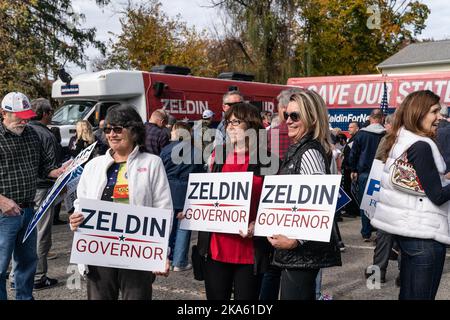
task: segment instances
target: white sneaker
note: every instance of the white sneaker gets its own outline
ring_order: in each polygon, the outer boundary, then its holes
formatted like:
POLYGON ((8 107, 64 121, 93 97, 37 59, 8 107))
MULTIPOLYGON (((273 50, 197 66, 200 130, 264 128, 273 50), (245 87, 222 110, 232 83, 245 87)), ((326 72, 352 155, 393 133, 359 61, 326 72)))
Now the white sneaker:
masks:
POLYGON ((186 271, 192 269, 192 265, 190 264, 188 264, 184 267, 173 267, 173 271, 176 272, 186 271))

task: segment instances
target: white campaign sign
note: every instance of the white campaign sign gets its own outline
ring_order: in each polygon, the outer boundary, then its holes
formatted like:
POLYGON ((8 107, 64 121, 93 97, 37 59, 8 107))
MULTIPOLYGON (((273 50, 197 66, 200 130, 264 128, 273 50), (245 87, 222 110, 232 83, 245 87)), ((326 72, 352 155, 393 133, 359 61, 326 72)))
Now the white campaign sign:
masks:
POLYGON ((341 177, 340 175, 279 175, 275 176, 266 176, 265 178, 259 206, 257 218, 255 224, 255 236, 272 236, 277 234, 281 234, 293 239, 320 241, 325 242, 329 242, 339 193, 341 177))
POLYGON ((130 205, 97 200, 80 199, 80 207, 85 219, 74 234, 70 263, 74 263, 108 267, 138 270, 164 272, 165 268, 168 250, 168 242, 172 217, 171 210, 130 205))
POLYGON ((368 179, 366 185, 363 197, 360 206, 361 210, 364 210, 365 215, 370 219, 374 216, 377 202, 379 198, 381 187, 381 177, 385 164, 381 161, 375 159, 372 165, 368 179))
POLYGON ((241 231, 246 234, 248 228, 250 212, 250 203, 252 191, 253 177, 253 173, 249 172, 227 173, 190 174, 184 209, 185 219, 181 220, 180 229, 237 234, 241 231))

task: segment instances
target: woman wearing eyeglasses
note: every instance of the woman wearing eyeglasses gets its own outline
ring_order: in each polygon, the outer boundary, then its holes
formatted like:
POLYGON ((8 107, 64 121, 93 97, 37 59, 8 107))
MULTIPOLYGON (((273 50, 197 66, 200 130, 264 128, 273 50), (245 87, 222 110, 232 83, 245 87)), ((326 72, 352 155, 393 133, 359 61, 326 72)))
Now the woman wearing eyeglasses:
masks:
MULTIPOLYGON (((292 95, 284 116, 288 129, 288 135, 294 142, 289 148, 281 165, 279 174, 283 175, 290 174, 330 174, 330 165, 332 154, 332 148, 328 140, 330 135, 327 110, 323 99, 313 91, 305 90, 292 95)), ((276 235, 267 238, 275 249, 273 263, 282 269, 281 282, 281 300, 315 300, 315 282, 317 274, 321 268, 341 266, 341 258, 336 233, 332 232, 330 243, 290 239, 283 235, 276 235)))
MULTIPOLYGON (((132 106, 118 105, 109 109, 105 119, 104 131, 110 147, 106 154, 89 161, 85 167, 77 188, 77 194, 78 198, 92 199, 172 210, 172 200, 168 181, 162 161, 159 157, 145 152, 144 142, 145 136, 145 129, 141 118, 137 112, 132 106)), ((89 300, 117 300, 120 292, 123 300, 150 300, 152 296, 152 283, 155 275, 151 272, 95 266, 89 266, 87 277, 87 292, 89 300)), ((80 212, 78 200, 75 200, 75 213, 70 216, 70 225, 72 230, 76 230, 83 220, 83 216, 80 212)), ((164 274, 168 275, 169 263, 164 274)))
MULTIPOLYGON (((241 234, 231 234, 199 232, 198 241, 198 251, 200 255, 206 258, 204 277, 207 300, 230 300, 233 291, 235 300, 258 300, 260 281, 269 264, 269 244, 265 238, 259 237, 253 237, 254 225, 263 183, 263 175, 271 172, 264 172, 270 164, 264 166, 260 164, 258 151, 260 146, 258 136, 260 132, 266 134, 259 112, 256 107, 246 103, 239 103, 233 105, 225 114, 226 131, 229 138, 226 146, 218 146, 213 153, 210 168, 211 172, 254 172, 251 200, 249 226, 248 230, 242 230, 241 234)), ((278 170, 278 164, 273 167, 278 170)))

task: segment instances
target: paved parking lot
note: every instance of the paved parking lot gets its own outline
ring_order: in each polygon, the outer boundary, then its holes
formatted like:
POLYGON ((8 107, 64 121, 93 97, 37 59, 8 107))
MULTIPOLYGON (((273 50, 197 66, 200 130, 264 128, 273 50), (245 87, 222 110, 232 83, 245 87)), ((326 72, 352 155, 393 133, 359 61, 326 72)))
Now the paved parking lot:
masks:
MULTIPOLYGON (((353 218, 345 218, 340 224, 341 233, 347 249, 342 254, 343 266, 325 269, 323 275, 322 292, 331 295, 336 300, 397 300, 399 290, 395 285, 395 278, 398 272, 396 261, 391 261, 388 270, 385 284, 381 284, 380 288, 368 288, 366 281, 363 274, 365 267, 371 264, 373 252, 373 244, 363 242, 359 233, 360 225, 360 220, 353 218)), ((51 251, 58 254, 57 258, 49 261, 49 271, 48 276, 59 279, 59 284, 55 287, 35 292, 35 300, 86 300, 86 282, 79 277, 75 266, 69 264, 72 241, 72 233, 67 225, 60 226, 54 226, 53 246, 51 251)), ((204 283, 194 280, 192 270, 183 272, 171 272, 168 278, 158 277, 153 286, 153 299, 158 300, 205 300, 204 283)), ((437 299, 450 299, 450 268, 448 255, 437 299)), ((13 299, 13 292, 9 290, 9 298, 13 299)), ((61 212, 61 217, 67 219, 66 215, 61 212)), ((191 241, 195 244, 195 235, 191 241)))

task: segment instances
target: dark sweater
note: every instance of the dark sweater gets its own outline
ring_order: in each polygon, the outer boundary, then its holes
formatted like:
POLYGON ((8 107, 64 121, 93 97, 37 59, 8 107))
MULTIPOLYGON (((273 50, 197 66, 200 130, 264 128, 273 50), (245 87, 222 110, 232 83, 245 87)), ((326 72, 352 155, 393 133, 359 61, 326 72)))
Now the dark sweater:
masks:
POLYGON ((418 141, 411 146, 407 151, 407 156, 408 160, 413 166, 426 195, 435 205, 440 206, 450 199, 450 185, 442 188, 440 177, 433 157, 432 150, 429 144, 423 141, 418 141))

